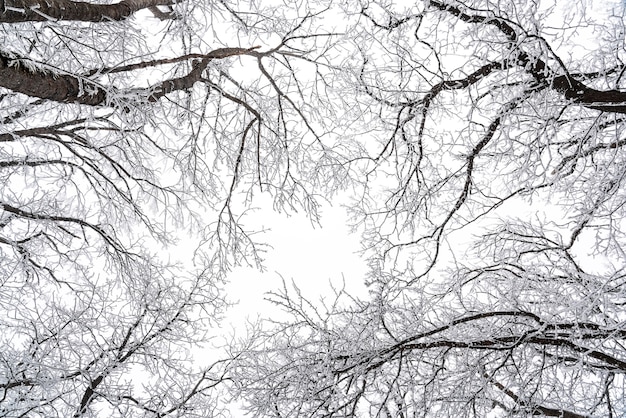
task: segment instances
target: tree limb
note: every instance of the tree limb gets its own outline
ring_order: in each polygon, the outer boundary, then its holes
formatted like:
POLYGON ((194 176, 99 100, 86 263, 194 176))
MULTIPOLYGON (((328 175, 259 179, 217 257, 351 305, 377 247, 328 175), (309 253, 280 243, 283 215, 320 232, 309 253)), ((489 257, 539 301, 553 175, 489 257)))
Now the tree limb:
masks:
POLYGON ((117 21, 124 20, 139 10, 147 8, 152 11, 157 5, 168 6, 175 4, 175 0, 123 0, 114 4, 94 4, 85 2, 66 0, 5 0, 0 2, 0 23, 12 23, 32 21, 56 21, 60 20, 90 22, 117 21))
MULTIPOLYGON (((20 58, 16 58, 0 51, 0 86, 33 97, 51 100, 63 103, 74 103, 92 106, 108 105, 112 103, 115 95, 115 90, 111 88, 106 89, 99 84, 84 77, 60 73, 55 73, 38 69, 25 68, 20 62, 20 58)), ((190 88, 201 79, 202 73, 213 59, 221 59, 233 56, 245 54, 259 47, 245 48, 218 48, 204 55, 202 59, 197 61, 190 72, 185 76, 169 79, 144 89, 138 89, 132 92, 137 97, 147 97, 148 101, 153 102, 174 91, 184 90, 190 88)))

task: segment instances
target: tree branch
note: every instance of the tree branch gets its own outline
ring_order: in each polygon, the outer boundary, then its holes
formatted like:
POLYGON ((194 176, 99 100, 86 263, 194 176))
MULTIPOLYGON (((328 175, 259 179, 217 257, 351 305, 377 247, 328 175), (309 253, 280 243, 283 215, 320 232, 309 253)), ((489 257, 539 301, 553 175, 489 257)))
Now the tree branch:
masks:
POLYGON ((442 11, 450 13, 466 23, 475 23, 489 25, 498 29, 511 43, 511 48, 516 50, 516 63, 533 76, 537 82, 549 86, 564 96, 564 98, 587 108, 613 113, 626 114, 626 92, 615 90, 602 91, 589 87, 577 80, 563 68, 566 74, 561 74, 547 65, 545 61, 535 56, 530 56, 525 52, 519 50, 519 36, 516 29, 506 20, 498 17, 467 14, 457 7, 435 0, 430 0, 428 4, 442 11))
POLYGON ((0 3, 0 23, 12 23, 32 21, 53 21, 57 20, 91 22, 114 21, 124 20, 139 10, 147 8, 151 10, 157 6, 169 6, 175 3, 175 0, 124 0, 117 3, 108 5, 66 0, 6 0, 0 3))
MULTIPOLYGON (((78 76, 35 69, 25 68, 19 61, 23 58, 12 57, 5 53, 0 52, 0 86, 33 97, 51 100, 63 103, 74 103, 92 106, 108 105, 113 102, 115 92, 113 88, 106 89, 92 80, 78 76)), ((190 88, 201 79, 202 73, 213 59, 221 59, 233 56, 245 54, 259 47, 245 48, 218 48, 202 56, 202 60, 197 61, 190 72, 184 76, 167 80, 144 89, 139 89, 132 92, 137 98, 146 97, 148 101, 153 102, 174 91, 184 90, 190 88)))

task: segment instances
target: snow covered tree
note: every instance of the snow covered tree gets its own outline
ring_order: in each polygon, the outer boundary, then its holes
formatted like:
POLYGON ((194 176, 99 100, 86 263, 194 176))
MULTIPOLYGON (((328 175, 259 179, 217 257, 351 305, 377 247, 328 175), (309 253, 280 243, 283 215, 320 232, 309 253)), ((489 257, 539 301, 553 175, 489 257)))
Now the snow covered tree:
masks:
POLYGON ((221 390, 226 386, 256 416, 296 417, 349 416, 622 416, 625 411, 626 335, 624 267, 625 152, 624 6, 618 1, 601 3, 516 0, 313 1, 263 7, 259 2, 138 0, 77 2, 65 0, 0 0, 0 179, 0 416, 78 417, 83 416, 223 416, 221 390), (205 349, 226 302, 221 286, 230 267, 241 262, 260 266, 263 250, 244 216, 258 194, 270 195, 277 210, 304 210, 317 222, 319 201, 341 191, 352 193, 351 213, 369 263, 369 299, 352 297, 338 287, 335 296, 320 305, 288 285, 270 297, 289 314, 250 331, 229 357, 206 359, 205 349), (176 244, 183 238, 188 245, 181 253, 176 244))
POLYGON ((307 43, 314 39, 318 48, 332 38, 318 27, 315 9, 262 10, 256 3, 137 0, 80 2, 64 0, 6 0, 0 2, 0 330, 0 416, 59 417, 213 416, 222 414, 217 394, 225 372, 224 361, 196 354, 210 342, 212 330, 226 303, 220 286, 233 263, 259 263, 258 248, 239 218, 255 190, 271 193, 278 209, 304 206, 316 215, 311 185, 324 182, 322 169, 334 158, 334 151, 319 140, 327 125, 312 94, 311 81, 327 77, 323 52, 308 53, 307 43), (186 245, 181 256, 175 254, 181 237, 186 245), (294 76, 306 74, 304 84, 294 76))
POLYGON ((494 416, 618 417, 626 413, 624 392, 626 369, 626 303, 624 214, 626 203, 626 87, 624 7, 620 2, 555 1, 429 0, 410 2, 379 1, 345 2, 344 9, 353 54, 345 63, 344 100, 351 103, 362 124, 353 126, 362 140, 343 163, 353 175, 355 195, 351 209, 355 226, 363 232, 364 254, 369 258, 371 298, 355 299, 338 288, 336 297, 320 306, 289 286, 270 297, 290 315, 260 327, 241 345, 233 372, 253 416, 298 417, 477 417, 494 416))

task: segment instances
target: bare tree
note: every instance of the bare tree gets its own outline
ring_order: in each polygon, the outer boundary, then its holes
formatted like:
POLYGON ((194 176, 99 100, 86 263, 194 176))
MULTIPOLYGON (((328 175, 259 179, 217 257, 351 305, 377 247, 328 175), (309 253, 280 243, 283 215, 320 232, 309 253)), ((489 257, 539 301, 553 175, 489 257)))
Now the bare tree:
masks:
POLYGON ((315 218, 320 183, 332 188, 342 181, 341 171, 328 172, 337 157, 334 144, 321 138, 331 131, 323 97, 313 94, 335 69, 324 54, 333 48, 334 37, 317 22, 324 7, 265 11, 255 4, 148 0, 103 2, 5 0, 0 3, 0 217, 0 417, 141 416, 213 416, 221 414, 218 392, 225 379, 225 361, 196 354, 211 341, 211 330, 226 305, 220 286, 232 263, 260 264, 261 255, 242 219, 254 191, 270 193, 278 210, 305 208, 315 218), (199 245, 197 251, 178 265, 170 254, 180 239, 199 245))
POLYGON ((354 86, 353 104, 363 118, 361 144, 344 163, 354 175, 356 196, 352 209, 355 225, 363 230, 364 253, 369 257, 371 299, 357 301, 338 290, 336 299, 320 306, 288 286, 269 297, 291 315, 257 330, 241 346, 233 374, 253 416, 300 417, 534 416, 583 417, 617 417, 626 414, 624 392, 626 371, 625 262, 624 243, 625 171, 624 8, 616 2, 593 9, 590 2, 476 1, 432 0, 411 3, 376 1, 345 4, 355 54, 344 63, 346 86, 354 86))
POLYGON ((221 414, 218 395, 226 380, 256 416, 622 416, 626 408, 623 395, 626 366, 624 313, 623 188, 624 176, 623 5, 596 11, 583 0, 563 7, 557 3, 430 0, 408 6, 385 2, 301 2, 290 7, 262 9, 256 2, 124 1, 116 2, 0 1, 0 173, 1 179, 0 262, 0 416, 213 416, 221 414), (245 225, 245 213, 257 193, 269 193, 277 210, 305 210, 317 222, 319 201, 344 188, 354 192, 352 211, 355 227, 363 231, 364 254, 369 257, 371 299, 358 301, 338 289, 334 300, 319 305, 287 286, 270 297, 291 316, 253 330, 228 361, 199 359, 194 349, 205 346, 226 302, 219 288, 230 266, 241 262, 261 266, 263 249, 245 225), (197 270, 168 260, 179 238, 199 243, 193 257, 197 270))

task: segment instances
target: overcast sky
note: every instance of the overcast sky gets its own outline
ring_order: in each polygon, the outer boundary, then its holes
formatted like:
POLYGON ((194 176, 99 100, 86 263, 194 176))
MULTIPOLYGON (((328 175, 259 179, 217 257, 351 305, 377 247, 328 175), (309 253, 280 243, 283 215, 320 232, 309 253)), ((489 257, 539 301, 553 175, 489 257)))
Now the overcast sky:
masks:
POLYGON ((366 270, 365 261, 359 256, 360 240, 358 233, 351 233, 348 226, 348 217, 345 209, 339 205, 324 204, 322 211, 321 226, 313 226, 308 218, 302 213, 287 215, 274 212, 269 206, 256 212, 254 227, 263 227, 269 229, 264 235, 265 241, 273 247, 267 249, 265 265, 267 271, 261 272, 253 267, 237 267, 229 276, 230 282, 227 286, 227 293, 231 300, 238 300, 239 304, 231 309, 224 324, 226 328, 242 328, 247 320, 253 320, 257 317, 279 312, 272 309, 272 305, 264 300, 266 293, 281 287, 283 278, 288 283, 293 281, 305 294, 314 299, 329 293, 331 286, 341 287, 345 281, 346 290, 354 295, 365 296, 368 292, 363 282, 366 270))

